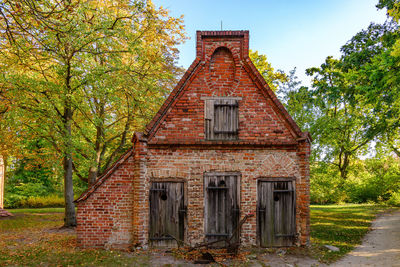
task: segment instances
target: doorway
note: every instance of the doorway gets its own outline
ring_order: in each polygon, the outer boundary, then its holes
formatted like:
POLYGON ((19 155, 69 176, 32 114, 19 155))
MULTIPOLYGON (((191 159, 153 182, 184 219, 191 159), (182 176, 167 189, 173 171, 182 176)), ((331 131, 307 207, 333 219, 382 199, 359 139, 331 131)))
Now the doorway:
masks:
POLYGON ((258 189, 257 218, 260 246, 265 247, 272 247, 291 246, 294 244, 295 234, 295 189, 293 180, 271 180, 258 180, 258 189))

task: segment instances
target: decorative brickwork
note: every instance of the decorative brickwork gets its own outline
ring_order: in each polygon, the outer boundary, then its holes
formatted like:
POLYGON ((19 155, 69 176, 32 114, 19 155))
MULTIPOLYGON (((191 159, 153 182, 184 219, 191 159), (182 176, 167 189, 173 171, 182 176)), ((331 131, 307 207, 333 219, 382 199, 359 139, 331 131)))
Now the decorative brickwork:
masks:
MULTIPOLYGON (((239 190, 240 218, 249 213, 257 213, 257 180, 265 178, 287 178, 294 179, 295 193, 296 232, 293 238, 295 245, 307 245, 309 240, 309 161, 311 137, 306 133, 302 133, 257 71, 248 56, 248 31, 243 31, 197 32, 197 52, 195 60, 147 128, 145 134, 135 133, 133 140, 133 149, 123 157, 78 199, 78 244, 83 247, 149 246, 150 188, 152 182, 183 182, 186 207, 185 215, 184 236, 185 241, 192 244, 204 241, 204 197, 205 193, 204 176, 205 172, 240 172, 239 190), (239 124, 238 140, 205 140, 205 100, 216 97, 233 97, 238 100, 239 124)), ((257 216, 250 219, 243 227, 241 239, 244 245, 259 245, 257 216)))

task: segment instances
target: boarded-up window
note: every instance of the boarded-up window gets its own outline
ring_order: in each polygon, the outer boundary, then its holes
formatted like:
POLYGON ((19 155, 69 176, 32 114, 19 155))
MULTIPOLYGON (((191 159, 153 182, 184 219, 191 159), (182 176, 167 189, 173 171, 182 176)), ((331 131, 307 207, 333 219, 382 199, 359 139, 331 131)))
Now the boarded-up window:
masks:
POLYGON ((295 230, 295 197, 294 182, 282 180, 276 181, 268 181, 262 180, 258 182, 258 204, 257 211, 258 227, 260 243, 261 247, 267 247, 290 246, 294 244, 295 230))
POLYGON ((205 105, 205 136, 207 140, 238 140, 239 122, 239 109, 238 102, 237 98, 224 97, 224 98, 207 99, 205 105))
MULTIPOLYGON (((207 241, 214 241, 230 237, 237 227, 238 225, 240 215, 239 202, 239 196, 240 174, 235 172, 211 172, 209 173, 205 173, 204 178, 205 206, 205 236, 207 241)), ((222 241, 219 245, 225 245, 222 241)), ((234 238, 236 241, 237 237, 234 238)))
POLYGON ((184 240, 184 226, 186 211, 184 201, 184 187, 182 182, 153 182, 151 185, 149 197, 150 197, 150 217, 149 238, 152 245, 161 246, 172 246, 176 245, 176 241, 173 239, 184 240))

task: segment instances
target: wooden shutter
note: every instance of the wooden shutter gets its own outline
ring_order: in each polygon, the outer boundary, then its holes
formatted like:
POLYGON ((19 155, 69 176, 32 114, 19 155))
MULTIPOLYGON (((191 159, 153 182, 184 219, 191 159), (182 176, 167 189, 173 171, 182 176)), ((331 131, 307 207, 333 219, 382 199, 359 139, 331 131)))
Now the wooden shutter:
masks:
POLYGON ((239 122, 238 109, 238 102, 236 99, 224 98, 219 98, 217 99, 212 99, 206 100, 205 109, 205 135, 207 140, 234 140, 238 139, 239 122))
MULTIPOLYGON (((240 215, 239 204, 239 173, 206 173, 204 179, 205 201, 205 236, 207 241, 214 241, 230 237, 235 230, 238 224, 240 215)), ((223 242, 216 245, 225 245, 223 242)))

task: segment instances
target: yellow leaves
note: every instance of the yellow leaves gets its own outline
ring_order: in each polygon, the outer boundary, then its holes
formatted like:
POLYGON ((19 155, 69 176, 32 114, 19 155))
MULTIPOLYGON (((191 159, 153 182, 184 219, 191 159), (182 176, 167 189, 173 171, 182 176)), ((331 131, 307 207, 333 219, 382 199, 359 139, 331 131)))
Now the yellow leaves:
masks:
POLYGON ((398 57, 400 57, 400 40, 397 40, 392 49, 391 56, 398 57))
MULTIPOLYGON (((32 7, 23 1, 18 3, 24 12, 18 15, 18 20, 23 22, 23 28, 14 20, 10 20, 12 27, 19 33, 14 35, 15 43, 3 38, 0 43, 0 71, 7 80, 16 108, 6 126, 11 129, 11 133, 17 133, 22 138, 13 142, 23 147, 23 140, 44 139, 49 143, 49 153, 42 153, 45 157, 39 157, 38 162, 42 163, 46 159, 52 164, 57 164, 58 157, 50 157, 51 153, 62 155, 67 145, 75 146, 67 149, 74 152, 74 160, 80 172, 84 173, 86 165, 94 154, 91 142, 96 139, 96 126, 101 125, 104 138, 100 140, 102 147, 107 147, 105 158, 109 157, 118 146, 119 139, 112 139, 126 131, 131 132, 133 127, 142 127, 159 106, 163 96, 175 83, 174 79, 179 70, 174 64, 178 52, 175 46, 186 38, 181 18, 170 17, 168 10, 156 7, 149 1, 111 0, 65 1, 57 2, 45 0, 32 7), (72 131, 74 142, 66 144, 62 115, 64 109, 71 103, 64 101, 68 95, 77 111, 73 115, 74 124, 72 131), (42 13, 47 16, 33 16, 36 7, 42 13), (107 115, 97 113, 102 104, 107 115), (58 12, 51 12, 52 8, 58 12)), ((4 134, 2 140, 10 140, 9 134, 4 134)), ((0 21, 0 28, 4 30, 5 24, 0 21)), ((38 151, 31 152, 39 155, 38 151)))
POLYGON ((394 20, 398 22, 400 18, 400 1, 399 3, 398 1, 394 3, 393 8, 387 11, 388 15, 392 17, 393 17, 394 20))
POLYGON ((258 51, 254 51, 250 50, 249 52, 249 56, 255 66, 260 73, 273 91, 277 91, 277 85, 275 85, 279 82, 286 82, 288 78, 287 77, 285 73, 279 71, 275 72, 274 68, 271 65, 267 60, 266 56, 258 53, 258 51))

